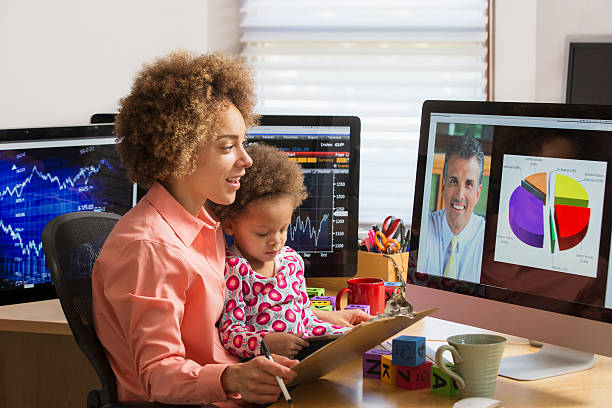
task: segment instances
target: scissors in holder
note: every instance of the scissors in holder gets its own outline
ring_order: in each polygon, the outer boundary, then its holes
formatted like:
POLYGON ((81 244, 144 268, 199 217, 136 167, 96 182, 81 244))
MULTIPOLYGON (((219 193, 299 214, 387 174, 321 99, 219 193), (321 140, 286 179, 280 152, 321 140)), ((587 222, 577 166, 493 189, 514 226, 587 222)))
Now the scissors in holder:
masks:
POLYGON ((381 232, 388 238, 397 238, 399 231, 403 226, 403 222, 398 218, 391 216, 387 216, 384 220, 382 226, 381 232))
POLYGON ((374 237, 374 242, 376 246, 377 246, 381 253, 390 254, 396 253, 400 251, 401 247, 399 242, 393 238, 388 238, 383 232, 377 231, 374 237))
POLYGON ((387 238, 392 238, 400 242, 400 250, 397 252, 404 252, 407 245, 408 236, 409 232, 407 232, 409 229, 405 227, 405 226, 401 219, 389 216, 384 219, 382 231, 387 238))

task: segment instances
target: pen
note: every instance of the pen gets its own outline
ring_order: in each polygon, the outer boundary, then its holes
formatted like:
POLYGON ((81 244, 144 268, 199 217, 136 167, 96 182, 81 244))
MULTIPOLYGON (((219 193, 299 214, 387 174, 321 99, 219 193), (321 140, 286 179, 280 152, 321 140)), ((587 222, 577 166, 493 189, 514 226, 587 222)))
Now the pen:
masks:
MULTIPOLYGON (((275 376, 278 383, 286 400, 287 400, 288 404, 292 406, 292 400, 286 387, 283 381, 279 376, 275 376)), ((265 355, 269 360, 274 361, 264 341, 261 342, 261 347, 264 351, 265 355)))

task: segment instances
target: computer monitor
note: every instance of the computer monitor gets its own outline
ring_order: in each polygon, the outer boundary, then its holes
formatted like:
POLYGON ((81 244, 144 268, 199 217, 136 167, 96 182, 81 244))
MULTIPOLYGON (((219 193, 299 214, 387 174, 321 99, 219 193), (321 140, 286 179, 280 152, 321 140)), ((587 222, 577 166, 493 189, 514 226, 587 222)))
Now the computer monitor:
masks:
POLYGON ((569 42, 567 73, 566 98, 566 103, 581 104, 601 104, 612 105, 612 75, 610 75, 612 68, 612 42, 569 42))
POLYGON ((41 233, 47 222, 59 214, 76 211, 107 211, 122 215, 135 204, 135 185, 128 181, 125 170, 121 166, 118 154, 115 148, 116 138, 113 134, 113 125, 59 127, 0 130, 0 304, 28 302, 56 297, 42 247, 41 233))
POLYGON ((423 106, 418 156, 411 242, 411 263, 408 272, 407 296, 418 310, 437 307, 436 317, 563 347, 563 358, 578 358, 575 367, 560 367, 535 374, 522 364, 535 363, 537 370, 551 355, 549 346, 524 360, 503 360, 499 373, 513 378, 530 379, 567 372, 592 365, 593 353, 612 356, 612 271, 610 266, 612 206, 611 190, 612 106, 444 101, 426 101, 423 106))
POLYGON ((342 277, 355 275, 357 265, 357 247, 359 180, 360 121, 358 117, 339 116, 285 116, 263 115, 258 126, 248 129, 247 140, 254 143, 263 143, 274 146, 286 152, 290 159, 300 164, 304 173, 308 196, 302 204, 293 214, 286 244, 302 255, 305 265, 305 276, 310 277, 342 277))

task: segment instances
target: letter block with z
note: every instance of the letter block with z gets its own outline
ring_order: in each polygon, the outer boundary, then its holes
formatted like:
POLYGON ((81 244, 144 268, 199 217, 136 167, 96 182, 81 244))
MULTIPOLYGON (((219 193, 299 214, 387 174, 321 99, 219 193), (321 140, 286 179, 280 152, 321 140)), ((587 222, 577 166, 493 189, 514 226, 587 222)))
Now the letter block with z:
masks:
POLYGON ((392 364, 392 355, 381 355, 381 381, 392 385, 396 385, 397 366, 392 364))
MULTIPOLYGON (((431 369, 431 392, 436 394, 450 396, 455 396, 460 394, 455 381, 449 376, 440 370, 438 366, 434 365, 431 369)), ((447 367, 454 371, 454 364, 447 364, 447 367)))
POLYGON ((396 385, 399 387, 411 390, 430 388, 431 368, 433 363, 427 361, 417 367, 401 366, 397 366, 397 370, 396 385))
POLYGON ((370 378, 381 379, 381 356, 391 354, 391 350, 387 350, 383 349, 374 348, 369 350, 364 353, 362 358, 363 362, 363 378, 369 377, 370 378))
POLYGON ((425 362, 425 338, 418 336, 407 336, 403 335, 392 340, 392 348, 393 364, 404 366, 417 367, 425 362))

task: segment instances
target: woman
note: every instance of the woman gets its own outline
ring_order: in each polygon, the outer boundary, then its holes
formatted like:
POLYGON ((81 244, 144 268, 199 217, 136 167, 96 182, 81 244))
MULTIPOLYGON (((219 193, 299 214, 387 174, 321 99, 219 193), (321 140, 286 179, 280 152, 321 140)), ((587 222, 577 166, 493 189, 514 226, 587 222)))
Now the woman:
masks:
POLYGON ((119 221, 108 238, 94 267, 92 279, 94 322, 96 331, 116 375, 119 401, 142 400, 177 403, 232 405, 236 398, 258 403, 274 402, 278 397, 280 389, 274 375, 291 382, 296 374, 290 368, 298 362, 278 355, 274 362, 260 356, 242 364, 223 348, 215 325, 222 313, 224 289, 223 271, 225 252, 221 228, 203 207, 207 199, 220 204, 232 204, 242 176, 252 162, 243 147, 247 126, 253 125, 257 118, 253 113, 254 97, 249 73, 239 62, 216 55, 194 56, 181 52, 158 60, 139 73, 128 96, 121 100, 116 125, 121 160, 132 181, 149 188, 147 195, 119 221))

